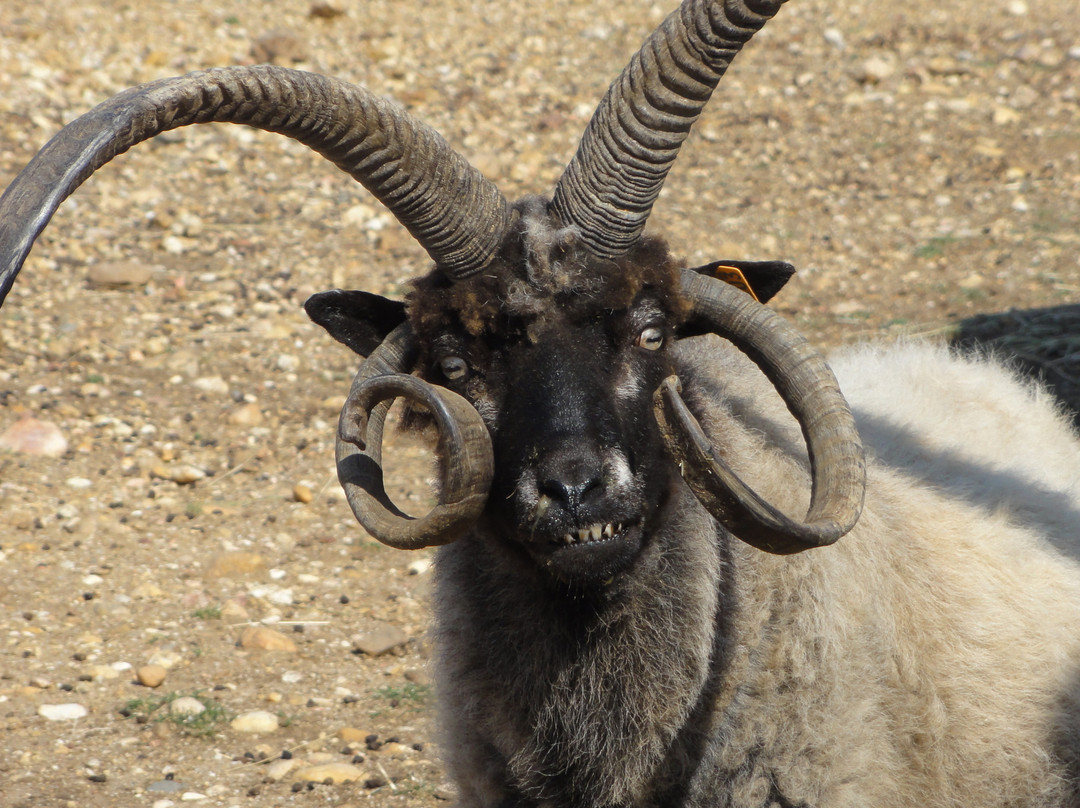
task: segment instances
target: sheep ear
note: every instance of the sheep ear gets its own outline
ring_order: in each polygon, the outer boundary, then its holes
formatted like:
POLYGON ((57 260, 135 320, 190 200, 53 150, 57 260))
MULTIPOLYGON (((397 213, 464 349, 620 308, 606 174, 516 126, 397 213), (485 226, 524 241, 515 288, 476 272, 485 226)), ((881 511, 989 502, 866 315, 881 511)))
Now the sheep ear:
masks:
POLYGON ((720 260, 700 267, 692 268, 691 271, 719 279, 750 293, 761 303, 765 303, 777 294, 795 273, 794 265, 781 261, 764 261, 720 260))
POLYGON ((333 290, 314 294, 304 302, 304 307, 310 319, 325 329, 333 338, 347 346, 359 355, 366 357, 379 345, 392 330, 405 321, 405 306, 403 302, 388 299, 374 294, 356 290, 333 290))

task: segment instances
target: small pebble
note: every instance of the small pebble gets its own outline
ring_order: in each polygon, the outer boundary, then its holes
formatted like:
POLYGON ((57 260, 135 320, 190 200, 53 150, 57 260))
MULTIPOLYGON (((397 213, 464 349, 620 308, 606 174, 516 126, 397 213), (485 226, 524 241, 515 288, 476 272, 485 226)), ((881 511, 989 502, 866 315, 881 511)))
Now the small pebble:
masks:
POLYGON ((119 678, 120 673, 116 669, 109 665, 95 665, 90 667, 88 674, 91 677, 91 681, 100 682, 119 678))
POLYGON ((294 652, 298 650, 296 644, 286 635, 273 629, 263 626, 252 626, 247 628, 242 632, 239 643, 242 648, 276 651, 294 652))
POLYGON ((299 781, 322 783, 329 782, 335 784, 357 781, 365 778, 365 772, 361 769, 350 764, 340 763, 328 763, 314 766, 308 766, 295 771, 294 778, 299 781))
POLYGON ((371 733, 366 731, 351 727, 343 727, 336 732, 340 739, 348 743, 363 743, 371 733))
POLYGON ((165 680, 167 673, 167 669, 159 665, 146 665, 139 668, 136 673, 136 678, 141 685, 148 687, 155 688, 161 685, 165 680))
POLYGON ((287 28, 276 28, 260 35, 253 40, 251 47, 251 56, 258 62, 263 63, 286 64, 306 60, 308 53, 307 44, 303 38, 296 32, 287 28))
POLYGON ((266 711, 257 710, 241 714, 234 718, 230 724, 231 728, 236 732, 256 734, 276 731, 279 725, 278 717, 274 714, 266 711))
POLYGON ((895 72, 895 66, 890 62, 878 56, 872 56, 862 62, 857 72, 856 77, 861 83, 870 84, 877 84, 886 80, 892 76, 895 72))
POLYGON ((180 485, 185 485, 192 484, 206 477, 206 473, 200 469, 190 465, 185 464, 171 469, 168 477, 171 481, 180 485))
POLYGON ((67 703, 63 704, 43 704, 38 707, 38 714, 50 721, 57 721, 74 720, 85 717, 88 713, 87 708, 80 704, 74 703, 67 703))
POLYGON ((134 261, 121 261, 111 262, 107 261, 95 264, 89 267, 88 274, 90 282, 95 285, 117 287, 144 285, 151 279, 152 269, 143 263, 134 261))
POLYGON ((210 377, 202 377, 195 379, 192 383, 194 387, 202 392, 220 395, 225 395, 229 393, 229 386, 227 382, 219 376, 214 376, 210 377))
POLYGON ((51 422, 43 421, 28 416, 19 419, 0 435, 0 448, 27 454, 55 457, 63 455, 68 450, 68 442, 58 426, 51 422))
POLYGON ((219 554, 212 559, 205 573, 206 578, 234 577, 250 575, 261 572, 268 566, 264 557, 257 553, 245 551, 233 551, 219 554))
POLYGON ((265 774, 267 778, 273 781, 277 781, 285 778, 299 763, 294 759, 280 759, 271 763, 266 767, 265 774))
POLYGON ((430 676, 425 671, 418 669, 409 669, 404 672, 404 678, 410 682, 422 686, 430 686, 431 682, 430 676))
POLYGON ((166 649, 162 648, 155 651, 151 654, 147 660, 147 664, 154 665, 158 665, 167 669, 171 669, 181 662, 183 658, 182 654, 176 650, 166 649))
POLYGON ((197 698, 190 696, 184 696, 176 699, 169 703, 168 709, 171 714, 185 716, 195 716, 200 714, 206 710, 206 706, 197 698))
POLYGON ((313 3, 309 8, 309 16, 324 19, 330 19, 347 14, 345 10, 333 5, 325 0, 319 0, 313 3))
POLYGON ((382 623, 377 625, 369 631, 354 637, 354 644, 358 650, 370 656, 378 656, 386 653, 397 647, 405 644, 408 640, 408 636, 403 630, 391 624, 382 623))
POLYGON ((234 425, 243 426, 259 426, 263 421, 263 417, 261 409, 256 403, 246 403, 232 410, 228 417, 228 421, 234 425))
POLYGON ((186 787, 183 783, 173 780, 165 780, 157 781, 151 784, 147 788, 147 792, 160 793, 175 793, 182 792, 186 787))

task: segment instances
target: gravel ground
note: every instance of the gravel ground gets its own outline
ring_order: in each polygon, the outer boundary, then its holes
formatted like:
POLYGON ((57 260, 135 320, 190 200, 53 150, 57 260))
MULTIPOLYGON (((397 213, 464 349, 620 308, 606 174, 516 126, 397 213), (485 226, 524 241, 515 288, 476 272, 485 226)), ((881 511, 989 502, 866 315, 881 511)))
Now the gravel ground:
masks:
MULTIPOLYGON (((448 798, 431 724, 426 555, 398 553, 377 545, 355 524, 333 478, 332 435, 355 360, 305 320, 300 304, 314 290, 345 286, 398 295, 426 256, 364 190, 295 143, 241 127, 187 128, 140 146, 101 171, 65 204, 33 253, 0 317, 0 431, 35 419, 54 423, 68 446, 56 456, 0 452, 0 806, 335 805, 434 805, 448 798), (172 704, 191 696, 205 709, 193 717, 172 704)), ((650 221, 695 265, 719 258, 785 258, 801 270, 775 305, 824 347, 911 335, 949 338, 970 317, 1080 302, 1080 22, 1073 0, 849 2, 844 16, 823 0, 795 0, 742 55, 687 144, 650 221)), ((550 191, 606 85, 675 2, 427 2, 235 3, 4 0, 0 8, 0 186, 4 186, 61 125, 128 85, 209 66, 271 60, 339 76, 396 99, 439 130, 511 196, 550 191)), ((423 508, 427 471, 423 447, 401 446, 398 500, 423 508)))

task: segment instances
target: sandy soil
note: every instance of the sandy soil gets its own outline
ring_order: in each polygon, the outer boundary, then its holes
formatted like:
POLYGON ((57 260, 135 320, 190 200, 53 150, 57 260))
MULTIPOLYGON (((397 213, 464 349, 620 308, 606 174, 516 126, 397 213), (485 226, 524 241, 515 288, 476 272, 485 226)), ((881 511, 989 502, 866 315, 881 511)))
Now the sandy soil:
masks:
MULTIPOLYGON (((426 555, 394 552, 375 543, 355 524, 333 477, 333 427, 356 360, 305 320, 300 303, 315 290, 348 286, 397 296, 426 263, 424 254, 365 191, 295 142, 221 125, 186 129, 144 144, 100 171, 64 205, 38 244, 0 316, 0 432, 27 416, 56 423, 70 446, 59 458, 0 452, 0 806, 19 806, 314 805, 432 805, 448 798, 431 723, 426 555), (294 779, 304 765, 353 765, 360 780, 328 786, 294 779), (260 734, 240 732, 229 722, 252 711, 269 711, 279 728, 260 734), (373 631, 398 629, 395 647, 380 656, 359 650, 373 631), (125 289, 91 280, 116 265, 144 276, 125 289), (168 702, 193 695, 208 708, 197 720, 171 714, 168 702), (135 671, 152 662, 166 669, 157 688, 138 684, 135 671), (85 717, 50 721, 42 705, 85 707, 85 717), (277 630, 267 651, 243 631, 257 624, 277 630)), ((801 270, 774 305, 822 347, 912 335, 946 339, 974 315, 1080 302, 1080 22, 1072 0, 906 3, 795 0, 740 57, 687 145, 650 220, 693 265, 719 258, 785 258, 801 270)), ((551 0, 536 3, 331 0, 336 13, 317 13, 308 3, 6 0, 0 7, 0 188, 63 123, 127 86, 200 68, 266 59, 338 76, 394 98, 436 128, 512 197, 550 191, 606 85, 675 2, 551 0)), ((404 447, 398 473, 400 499, 422 508, 427 472, 420 448, 404 447)))

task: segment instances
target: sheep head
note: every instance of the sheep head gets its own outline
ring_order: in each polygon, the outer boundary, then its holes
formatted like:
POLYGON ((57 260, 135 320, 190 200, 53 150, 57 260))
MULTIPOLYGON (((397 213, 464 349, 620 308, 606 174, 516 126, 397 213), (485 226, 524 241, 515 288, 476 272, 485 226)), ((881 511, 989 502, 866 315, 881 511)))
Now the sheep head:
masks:
POLYGON ((435 132, 371 92, 326 77, 268 66, 217 69, 156 82, 122 93, 63 128, 0 197, 0 302, 5 297, 34 240, 61 202, 99 167, 137 143, 176 126, 217 121, 247 124, 293 137, 317 151, 367 187, 413 234, 435 262, 406 305, 361 292, 330 292, 309 302, 308 313, 365 358, 339 424, 338 472, 354 512, 373 535, 392 546, 410 548, 453 541, 483 518, 496 520, 540 562, 567 577, 581 556, 585 579, 605 576, 632 558, 644 527, 679 470, 702 503, 737 535, 770 552, 791 552, 832 542, 855 524, 862 503, 862 453, 847 406, 825 364, 789 327, 747 295, 673 263, 660 242, 642 236, 646 219, 683 141, 733 57, 784 0, 686 0, 651 36, 604 97, 550 201, 529 198, 513 206, 435 132), (749 354, 775 384, 804 428, 815 477, 807 520, 793 521, 763 502, 728 470, 679 396, 668 353, 673 339, 706 332, 720 333, 749 354), (419 520, 406 517, 390 501, 382 487, 381 432, 389 401, 404 397, 435 419, 443 459, 439 506, 419 520))
POLYGON ((498 258, 478 276, 450 285, 437 273, 419 281, 409 302, 409 322, 420 348, 417 367, 423 376, 465 398, 481 416, 492 443, 495 473, 483 518, 493 521, 498 535, 519 544, 540 566, 573 583, 607 578, 632 559, 675 474, 652 413, 651 394, 672 371, 669 349, 685 311, 679 288, 679 270, 660 241, 645 240, 617 260, 598 260, 581 244, 574 227, 559 227, 542 200, 528 199, 517 205, 515 222, 498 258))
MULTIPOLYGON (((659 239, 641 238, 628 253, 613 259, 598 259, 580 240, 576 226, 563 226, 544 200, 532 198, 513 206, 512 225, 498 255, 481 273, 455 282, 437 270, 416 282, 406 307, 356 292, 327 292, 308 300, 308 313, 341 341, 371 355, 362 366, 339 424, 339 475, 358 519, 375 535, 392 546, 410 548, 453 541, 483 518, 563 580, 605 579, 632 558, 679 470, 707 507, 742 538, 770 552, 792 552, 828 543, 846 531, 861 499, 861 457, 844 402, 822 360, 793 331, 752 297, 695 270, 680 269, 659 239), (735 342, 762 366, 803 423, 817 470, 814 504, 807 524, 795 523, 760 500, 725 468, 678 394, 670 350, 679 338, 713 331, 735 342), (423 520, 413 520, 398 512, 384 493, 380 465, 382 419, 390 398, 406 397, 433 415, 438 425, 443 487, 441 504, 423 520), (367 331, 379 316, 393 331, 379 347, 367 331), (451 404, 464 415, 457 421, 448 416, 451 404)), ((786 264, 768 268, 785 276, 786 264)))

